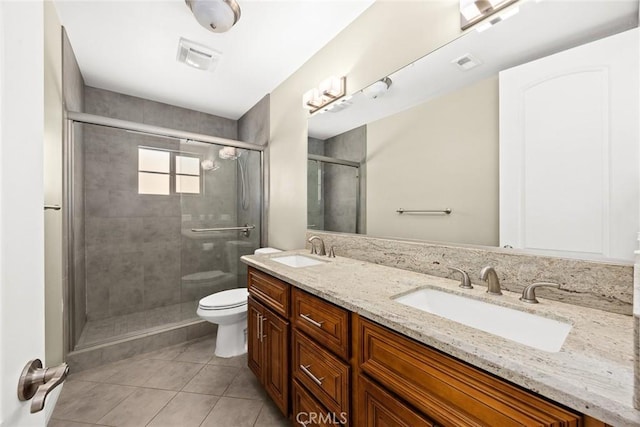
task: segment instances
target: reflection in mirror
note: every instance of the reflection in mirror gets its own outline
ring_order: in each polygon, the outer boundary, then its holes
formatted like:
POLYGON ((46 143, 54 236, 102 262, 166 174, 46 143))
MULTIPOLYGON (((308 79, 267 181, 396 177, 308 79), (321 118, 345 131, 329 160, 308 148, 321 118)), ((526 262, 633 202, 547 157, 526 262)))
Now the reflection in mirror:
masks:
POLYGON ((387 93, 372 100, 359 91, 339 109, 313 115, 309 121, 309 136, 326 142, 355 128, 366 127, 366 197, 361 196, 362 211, 367 211, 359 230, 371 235, 466 244, 513 247, 533 252, 589 259, 632 259, 637 237, 640 199, 638 192, 638 0, 614 1, 519 2, 519 12, 482 31, 472 31, 387 77, 393 81, 387 93), (398 208, 421 210, 454 209, 451 215, 397 214, 398 208))
POLYGON ((311 229, 340 232, 359 233, 364 233, 366 199, 365 184, 366 126, 361 126, 352 130, 324 140, 312 137, 308 137, 308 163, 307 167, 308 189, 308 212, 307 225, 311 229))

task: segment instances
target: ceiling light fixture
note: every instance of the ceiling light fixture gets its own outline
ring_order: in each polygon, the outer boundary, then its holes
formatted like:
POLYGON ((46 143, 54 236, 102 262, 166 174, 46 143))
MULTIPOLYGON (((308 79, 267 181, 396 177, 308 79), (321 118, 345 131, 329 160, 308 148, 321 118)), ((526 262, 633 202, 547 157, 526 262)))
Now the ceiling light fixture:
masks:
POLYGON ((311 114, 328 106, 339 99, 345 96, 346 92, 346 77, 331 77, 326 79, 316 88, 311 89, 303 94, 303 108, 308 109, 311 114))
POLYGON ((185 2, 192 12, 198 22, 205 28, 216 33, 220 33, 228 31, 241 17, 241 11, 238 3, 234 0, 185 0, 185 2))
POLYGON ((517 1, 518 0, 459 0, 460 18, 460 25, 463 30, 468 28, 480 21, 517 1))

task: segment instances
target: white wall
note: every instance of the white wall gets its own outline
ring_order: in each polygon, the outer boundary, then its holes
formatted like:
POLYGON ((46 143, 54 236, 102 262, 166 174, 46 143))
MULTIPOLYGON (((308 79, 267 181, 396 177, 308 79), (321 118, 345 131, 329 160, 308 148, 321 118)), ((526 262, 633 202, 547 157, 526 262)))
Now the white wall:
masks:
POLYGON ((460 35, 458 0, 436 0, 432 1, 379 1, 374 4, 276 89, 271 93, 270 167, 269 245, 285 249, 304 247, 306 224, 306 186, 307 124, 308 112, 302 108, 301 98, 303 93, 330 75, 347 75, 347 92, 352 93, 389 74, 460 35))
POLYGON ((498 242, 499 185, 498 180, 498 80, 496 76, 405 111, 369 124, 367 140, 367 234, 374 236, 389 236, 424 240, 496 246, 498 242), (453 209, 452 215, 429 215, 399 214, 395 212, 397 208, 412 209, 453 209))
MULTIPOLYGON (((45 0, 44 5, 44 161, 44 203, 62 205, 62 159, 63 125, 62 86, 62 40, 61 25, 53 2, 45 0)), ((44 217, 45 225, 45 357, 47 365, 53 366, 63 362, 63 278, 62 211, 47 210, 44 217)))

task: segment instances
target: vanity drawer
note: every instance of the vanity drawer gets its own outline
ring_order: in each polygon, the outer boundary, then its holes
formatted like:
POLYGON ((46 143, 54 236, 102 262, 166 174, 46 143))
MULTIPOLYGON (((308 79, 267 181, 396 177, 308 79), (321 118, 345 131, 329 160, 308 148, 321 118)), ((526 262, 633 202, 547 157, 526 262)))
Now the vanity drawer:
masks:
POLYGON ((292 397, 293 412, 292 417, 294 426, 306 427, 307 425, 323 427, 328 426, 342 425, 347 423, 347 419, 345 415, 341 414, 333 414, 328 411, 314 398, 309 394, 306 390, 297 380, 293 380, 292 397))
POLYGON ((289 316, 290 295, 290 285, 278 279, 260 271, 254 268, 249 267, 248 274, 248 290, 250 294, 277 313, 286 318, 289 316))
POLYGON ((293 345, 292 366, 294 377, 310 391, 329 411, 337 414, 349 412, 350 389, 349 385, 350 373, 350 367, 328 351, 320 347, 298 330, 293 331, 293 345))
POLYGON ((314 339, 324 347, 335 353, 345 360, 349 360, 349 323, 350 313, 343 309, 312 295, 293 287, 292 292, 292 320, 294 325, 297 329, 301 330, 314 339))
POLYGON ((581 416, 545 400, 534 394, 506 382, 428 347, 355 315, 353 321, 358 365, 362 370, 400 396, 438 424, 445 426, 579 426, 581 416))

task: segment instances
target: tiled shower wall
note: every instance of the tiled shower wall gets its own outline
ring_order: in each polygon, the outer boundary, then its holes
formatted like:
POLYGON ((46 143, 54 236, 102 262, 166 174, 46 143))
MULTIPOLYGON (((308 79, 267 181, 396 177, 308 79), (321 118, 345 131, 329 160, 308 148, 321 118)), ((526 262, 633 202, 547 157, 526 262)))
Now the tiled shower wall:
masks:
MULTIPOLYGON (((212 148, 189 143, 181 144, 177 140, 143 135, 120 130, 91 125, 82 125, 84 129, 85 166, 86 280, 87 319, 91 320, 100 319, 182 302, 184 295, 180 277, 199 271, 219 270, 226 271, 228 267, 221 236, 204 250, 202 242, 182 232, 182 228, 234 225, 237 220, 235 162, 223 162, 219 170, 204 175, 204 195, 139 195, 137 189, 137 150, 139 145, 202 153, 205 157, 212 148)), ((236 121, 95 88, 85 87, 85 112, 98 115, 228 138, 237 140, 237 125, 236 121)))
MULTIPOLYGON (((240 188, 238 189, 237 206, 237 225, 251 224, 256 226, 248 238, 241 238, 240 242, 249 241, 252 246, 238 245, 235 253, 231 255, 238 259, 243 255, 249 254, 261 246, 261 232, 264 224, 261 224, 262 200, 263 189, 261 176, 262 170, 259 152, 250 152, 242 161, 246 170, 245 175, 247 179, 246 196, 246 201, 243 207, 241 197, 240 188)), ((270 95, 266 95, 253 107, 238 120, 238 139, 245 142, 264 146, 268 145, 270 130, 270 95)), ((240 262, 238 267, 240 276, 239 285, 246 286, 247 266, 240 262)))

